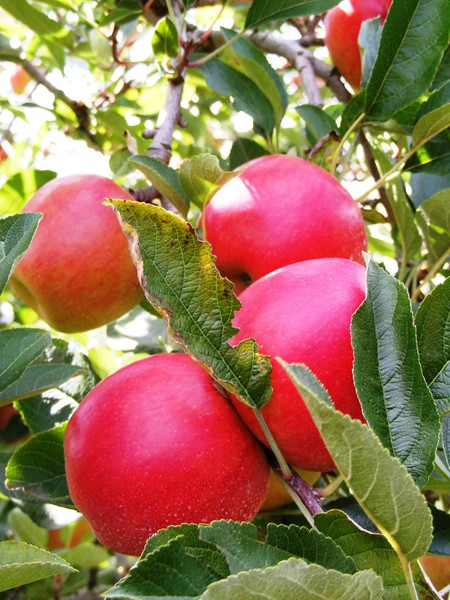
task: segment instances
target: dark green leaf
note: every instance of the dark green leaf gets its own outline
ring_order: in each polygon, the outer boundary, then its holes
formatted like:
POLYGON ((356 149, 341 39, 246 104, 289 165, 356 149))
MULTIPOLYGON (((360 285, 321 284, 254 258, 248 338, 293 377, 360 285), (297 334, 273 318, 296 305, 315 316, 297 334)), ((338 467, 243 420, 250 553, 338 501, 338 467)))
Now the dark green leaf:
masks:
POLYGON ((352 325, 352 339, 355 355, 354 370, 355 384, 367 421, 384 446, 403 463, 419 487, 423 487, 433 470, 440 425, 434 402, 421 370, 411 305, 406 287, 373 262, 369 264, 367 277, 368 285, 367 298, 353 316, 352 325))
POLYGON ((365 112, 371 119, 386 120, 411 103, 428 89, 435 76, 438 66, 447 47, 450 24, 450 12, 448 8, 448 0, 404 0, 393 2, 384 25, 377 58, 365 90, 365 112))
MULTIPOLYGON (((397 555, 383 535, 366 532, 356 525, 341 511, 334 509, 315 516, 315 522, 320 532, 334 540, 342 549, 345 554, 351 557, 356 565, 357 570, 372 569, 382 578, 385 590, 383 600, 409 599, 409 594, 402 567, 397 555)), ((431 591, 420 578, 420 573, 416 570, 412 572, 417 578, 416 584, 419 588, 420 598, 437 598, 437 596, 431 596, 431 591)))
POLYGON ((428 383, 432 382, 450 360, 450 278, 447 278, 443 283, 439 285, 429 294, 425 298, 418 308, 415 319, 417 330, 417 338, 421 364, 425 378, 428 383))
POLYGON ((340 0, 253 0, 253 1, 248 13, 245 25, 246 28, 253 28, 260 25, 265 22, 283 19, 283 20, 295 17, 319 14, 328 10, 339 3, 340 0))
POLYGON ((419 119, 412 132, 412 142, 414 146, 422 145, 449 127, 450 127, 450 103, 448 103, 427 113, 419 119))
POLYGON ((256 158, 269 154, 267 150, 257 143, 252 140, 244 138, 237 138, 232 146, 229 157, 229 169, 232 170, 236 169, 240 166, 256 158))
POLYGON ((35 498, 63 506, 73 507, 68 490, 65 472, 63 441, 65 429, 65 425, 35 435, 22 445, 13 455, 6 468, 6 486, 12 490, 19 489, 35 498))
POLYGON ((240 110, 250 115, 258 126, 269 136, 272 132, 276 123, 276 116, 271 102, 256 84, 246 75, 218 59, 212 59, 197 68, 205 78, 208 86, 217 93, 228 97, 233 96, 236 110, 240 110))
MULTIPOLYGON (((271 66, 264 54, 246 39, 240 38, 232 44, 232 51, 228 50, 223 56, 223 60, 229 60, 228 64, 232 67, 239 70, 254 82, 271 103, 275 116, 276 126, 279 126, 286 110, 288 102, 287 95, 284 85, 278 74, 271 66)), ((222 32, 226 40, 229 41, 236 35, 234 31, 222 28, 222 32)))
POLYGON ((295 108, 305 122, 306 127, 310 142, 313 145, 317 144, 318 142, 332 131, 337 131, 338 128, 334 119, 322 109, 313 105, 304 104, 295 108))
POLYGON ((2 575, 0 582, 0 591, 3 591, 22 586, 34 581, 59 574, 65 574, 77 571, 71 565, 61 558, 56 555, 37 547, 22 543, 11 541, 0 542, 0 568, 2 575))
POLYGON ((440 88, 443 84, 447 84, 450 80, 450 44, 446 50, 440 64, 434 80, 433 81, 432 90, 436 90, 440 88))
POLYGON ((200 242, 191 226, 179 217, 158 207, 131 201, 114 200, 107 202, 114 207, 131 244, 136 265, 148 299, 169 322, 169 333, 174 340, 183 345, 189 354, 203 365, 226 388, 250 405, 262 407, 271 396, 270 379, 270 359, 258 353, 254 340, 247 340, 232 348, 227 342, 237 330, 230 324, 234 313, 241 305, 232 292, 232 286, 229 281, 220 277, 213 260, 209 244, 200 242))
POLYGON ((412 191, 412 200, 415 207, 417 207, 425 200, 441 190, 448 188, 450 189, 450 174, 442 176, 423 172, 425 173, 413 173, 410 178, 410 184, 412 191))
POLYGON ((362 60, 362 76, 361 87, 365 88, 369 79, 377 57, 382 30, 382 25, 379 17, 378 18, 366 20, 362 23, 358 39, 359 45, 363 47, 362 60))
POLYGON ((45 348, 51 344, 51 338, 50 333, 44 330, 25 328, 0 331, 0 391, 3 391, 18 380, 34 360, 42 353, 45 348))
POLYGON ((20 378, 0 393, 0 405, 11 402, 29 398, 49 389, 58 387, 69 379, 82 374, 82 370, 78 367, 61 364, 32 364, 23 373, 20 378))
POLYGON ((177 57, 179 49, 178 42, 178 34, 176 26, 170 18, 166 16, 159 21, 155 27, 152 39, 152 47, 154 55, 160 60, 177 57))
POLYGON ((340 473, 357 501, 369 517, 386 537, 399 556, 409 561, 415 561, 427 551, 432 539, 432 518, 425 499, 404 466, 384 448, 372 430, 366 425, 351 419, 319 399, 305 384, 304 374, 306 369, 305 365, 289 365, 278 359, 299 391, 340 473))
POLYGON ((197 544, 200 548, 189 546, 181 531, 178 536, 169 539, 166 543, 155 548, 146 547, 141 558, 131 570, 128 575, 115 586, 102 595, 107 598, 130 599, 154 599, 167 597, 172 598, 186 599, 190 598, 197 599, 207 588, 211 584, 219 579, 216 572, 205 559, 205 554, 209 554, 214 567, 217 553, 212 547, 209 553, 204 544, 197 544))
POLYGON ((161 161, 149 156, 140 155, 136 155, 128 159, 129 163, 141 171, 160 193, 167 198, 182 215, 186 217, 189 207, 189 201, 182 187, 178 173, 173 169, 161 161))
MULTIPOLYGON (((406 195, 402 179, 396 178, 386 186, 386 192, 393 212, 395 216, 396 225, 400 234, 401 240, 402 264, 405 265, 417 256, 421 249, 422 243, 422 237, 417 226, 412 208, 406 195)), ((373 151, 380 168, 381 173, 387 173, 393 166, 391 160, 379 149, 375 148, 373 151)))
POLYGON ((35 213, 28 213, 7 217, 0 220, 0 245, 1 249, 0 256, 0 293, 2 293, 11 274, 17 264, 29 246, 33 238, 42 215, 35 213))

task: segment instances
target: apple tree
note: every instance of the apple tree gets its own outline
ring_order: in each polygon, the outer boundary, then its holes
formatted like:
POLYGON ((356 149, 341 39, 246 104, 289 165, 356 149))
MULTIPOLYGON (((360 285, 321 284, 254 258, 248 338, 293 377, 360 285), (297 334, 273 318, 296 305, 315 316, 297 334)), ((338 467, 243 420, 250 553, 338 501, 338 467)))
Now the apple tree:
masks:
POLYGON ((450 9, 445 0, 0 0, 0 598, 235 599, 440 599, 450 593, 450 9))

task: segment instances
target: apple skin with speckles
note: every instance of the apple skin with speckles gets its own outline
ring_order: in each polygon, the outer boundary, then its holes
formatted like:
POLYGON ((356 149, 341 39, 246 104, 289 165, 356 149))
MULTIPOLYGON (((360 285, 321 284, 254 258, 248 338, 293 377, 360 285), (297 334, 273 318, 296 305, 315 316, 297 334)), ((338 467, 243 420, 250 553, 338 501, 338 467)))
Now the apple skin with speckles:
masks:
POLYGON ((69 422, 64 439, 65 461, 68 485, 73 502, 89 522, 100 542, 114 551, 132 555, 140 555, 149 537, 162 528, 183 523, 208 523, 216 519, 251 520, 261 507, 268 490, 270 471, 263 448, 245 426, 230 402, 221 394, 206 371, 189 356, 182 354, 159 354, 142 359, 121 369, 99 383, 83 400, 69 422))
POLYGON ((94 329, 113 321, 127 312, 143 299, 143 291, 139 282, 136 268, 132 260, 127 239, 113 210, 103 204, 105 198, 132 200, 132 196, 111 180, 101 176, 82 174, 57 178, 48 182, 41 187, 24 207, 23 212, 42 213, 42 217, 30 246, 13 272, 10 283, 15 293, 57 331, 72 333, 94 329))
POLYGON ((362 252, 367 249, 367 239, 363 217, 357 204, 341 184, 324 169, 304 159, 285 155, 267 155, 251 161, 236 170, 236 176, 229 179, 213 195, 204 208, 201 221, 205 239, 212 245, 212 252, 217 258, 217 266, 222 275, 235 283, 234 291, 238 295, 253 282, 271 272, 288 264, 317 258, 338 257, 354 260, 363 264, 362 252))
MULTIPOLYGON (((351 317, 366 297, 366 268, 353 261, 337 258, 325 258, 301 262, 284 267, 258 280, 240 295, 241 309, 235 314, 233 325, 240 330, 229 342, 233 345, 252 337, 260 347, 260 352, 271 357, 273 395, 262 409, 262 414, 283 455, 287 462, 302 469, 325 472, 334 470, 335 465, 299 393, 282 366, 276 359, 280 358, 289 363, 303 363, 313 372, 326 388, 337 409, 364 422, 361 406, 355 390, 352 373, 354 356, 351 341, 351 317)), ((251 409, 235 398, 233 403, 246 424, 261 441, 266 442, 265 437, 251 409)))

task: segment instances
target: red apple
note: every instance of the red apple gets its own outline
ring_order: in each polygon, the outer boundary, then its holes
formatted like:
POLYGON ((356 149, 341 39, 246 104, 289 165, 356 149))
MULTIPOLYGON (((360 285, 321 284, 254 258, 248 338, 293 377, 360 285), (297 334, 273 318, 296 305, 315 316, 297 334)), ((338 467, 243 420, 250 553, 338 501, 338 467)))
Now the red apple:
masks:
POLYGON ((84 399, 69 422, 64 440, 67 480, 71 496, 75 504, 88 520, 101 543, 115 551, 133 555, 141 553, 148 537, 160 529, 185 522, 206 523, 219 519, 249 520, 258 512, 267 492, 270 472, 263 449, 242 422, 231 404, 222 396, 205 370, 188 356, 181 354, 158 354, 138 361, 116 372, 98 384, 84 399))
POLYGON ((426 555, 419 559, 427 575, 434 586, 438 591, 441 590, 450 584, 450 556, 426 555))
POLYGON ((10 420, 14 415, 18 414, 18 412, 14 407, 13 405, 9 404, 10 405, 5 405, 0 407, 0 431, 4 429, 10 420))
POLYGON ((113 211, 102 203, 105 198, 133 199, 129 194, 109 179, 95 175, 74 175, 52 180, 41 187, 24 208, 24 212, 41 212, 43 216, 31 245, 19 263, 10 280, 13 291, 55 329, 64 332, 77 332, 96 328, 118 318, 137 304, 142 299, 143 294, 130 253, 127 240, 113 211))
POLYGON ((0 163, 4 162, 5 161, 9 158, 9 155, 7 151, 3 145, 0 145, 0 163))
POLYGON ((249 162, 236 172, 236 176, 223 185, 212 197, 205 207, 203 218, 205 237, 212 245, 212 251, 217 257, 217 266, 221 273, 235 283, 235 292, 239 293, 252 282, 285 265, 309 259, 327 257, 340 257, 362 262, 362 252, 367 246, 365 227, 359 208, 349 194, 330 174, 320 167, 303 159, 282 155, 269 155, 249 162))
POLYGON ((11 86, 13 90, 16 94, 22 94, 25 90, 28 84, 32 79, 31 75, 27 72, 23 66, 19 65, 11 75, 10 80, 11 86))
MULTIPOLYGON (((364 300, 366 293, 366 269, 356 262, 338 258, 326 258, 307 261, 286 266, 257 281, 240 295, 242 307, 236 314, 233 323, 240 331, 229 342, 234 345, 246 338, 254 338, 259 345, 261 352, 271 356, 273 396, 261 411, 286 460, 295 466, 305 469, 326 472, 334 469, 334 464, 300 395, 275 357, 280 357, 290 363, 305 363, 327 389, 337 409, 357 419, 364 420, 352 377, 353 355, 350 326, 352 315, 364 300)), ((245 422, 260 440, 267 441, 251 409, 234 398, 234 404, 245 422)))
POLYGON ((328 11, 324 20, 325 30, 325 42, 334 65, 355 90, 359 89, 361 83, 362 71, 360 48, 358 42, 359 33, 363 22, 379 16, 384 24, 392 0, 344 0, 335 7, 328 11))

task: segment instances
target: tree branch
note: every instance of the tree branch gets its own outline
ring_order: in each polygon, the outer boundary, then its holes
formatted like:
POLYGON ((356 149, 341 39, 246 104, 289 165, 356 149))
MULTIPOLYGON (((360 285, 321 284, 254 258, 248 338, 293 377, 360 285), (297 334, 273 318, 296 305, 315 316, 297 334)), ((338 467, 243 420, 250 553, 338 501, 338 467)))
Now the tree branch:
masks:
POLYGON ((323 79, 328 86, 332 89, 338 99, 343 102, 348 102, 352 96, 341 81, 338 73, 333 67, 318 59, 307 49, 303 47, 300 40, 287 40, 278 35, 267 32, 261 32, 255 31, 246 33, 246 36, 252 43, 263 51, 268 52, 282 56, 288 60, 301 74, 303 83, 308 100, 312 104, 318 106, 322 106, 322 100, 318 86, 315 77, 317 76, 323 79))

